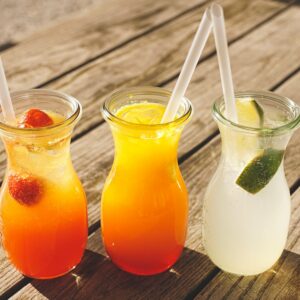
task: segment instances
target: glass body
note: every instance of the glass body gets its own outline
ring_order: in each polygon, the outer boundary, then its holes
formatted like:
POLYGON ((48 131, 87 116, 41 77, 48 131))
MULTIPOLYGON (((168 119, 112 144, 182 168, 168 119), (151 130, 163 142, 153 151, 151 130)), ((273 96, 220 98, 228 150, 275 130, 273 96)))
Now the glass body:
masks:
POLYGON ((270 149, 284 151, 293 131, 299 123, 299 107, 289 99, 267 92, 245 92, 236 94, 236 98, 253 98, 264 109, 265 119, 263 128, 251 128, 232 123, 224 117, 224 106, 223 99, 218 99, 215 103, 213 109, 213 117, 217 121, 222 140, 222 153, 219 165, 206 191, 203 210, 204 214, 203 231, 205 248, 212 261, 220 268, 225 271, 241 275, 255 275, 268 269, 277 261, 284 249, 287 237, 290 215, 290 195, 284 172, 283 158, 275 174, 266 186, 257 193, 253 194, 240 187, 236 182, 237 178, 252 159, 264 151, 270 149))
POLYGON ((58 92, 43 90, 29 90, 11 94, 17 115, 32 107, 59 113, 65 117, 64 122, 43 128, 23 129, 9 126, 0 122, 0 134, 6 149, 7 157, 7 168, 1 190, 0 201, 1 230, 3 245, 9 258, 16 268, 26 276, 43 279, 56 277, 65 274, 77 265, 80 261, 85 248, 87 237, 87 213, 85 193, 72 165, 70 154, 70 139, 73 128, 81 116, 81 106, 74 98, 58 92), (9 187, 9 177, 16 176, 29 176, 38 180, 42 187, 42 191, 38 202, 33 204, 25 204, 16 200, 11 195, 9 187))
POLYGON ((155 274, 164 271, 174 264, 181 254, 185 241, 187 229, 188 205, 188 196, 185 185, 178 166, 177 153, 178 142, 184 125, 189 119, 191 115, 191 103, 185 98, 180 108, 180 117, 173 122, 162 124, 153 125, 135 124, 127 122, 115 116, 115 112, 124 105, 144 102, 166 104, 170 96, 170 92, 159 88, 141 87, 115 92, 105 103, 102 111, 111 128, 115 144, 115 155, 113 165, 104 187, 101 204, 101 214, 102 234, 106 250, 114 263, 123 270, 136 274, 145 275, 155 274))

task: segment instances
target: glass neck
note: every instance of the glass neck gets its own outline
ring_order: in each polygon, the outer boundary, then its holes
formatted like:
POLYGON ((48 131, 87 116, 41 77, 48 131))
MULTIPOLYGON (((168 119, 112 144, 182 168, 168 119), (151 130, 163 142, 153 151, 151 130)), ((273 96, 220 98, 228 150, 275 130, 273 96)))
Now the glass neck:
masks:
POLYGON ((294 102, 287 98, 271 92, 258 91, 235 92, 235 98, 237 114, 239 122, 234 122, 226 117, 225 108, 225 103, 222 96, 214 102, 212 113, 214 118, 218 124, 221 133, 222 141, 222 152, 224 157, 231 157, 231 161, 242 161, 246 162, 250 159, 252 159, 258 155, 264 154, 267 149, 284 152, 292 134, 300 125, 300 107, 294 102))
POLYGON ((230 162, 236 165, 242 165, 247 164, 256 156, 261 154, 268 149, 272 149, 281 151, 285 151, 286 148, 291 136, 291 132, 286 132, 283 134, 278 135, 274 135, 262 132, 254 134, 243 131, 236 130, 223 124, 218 122, 219 127, 222 141, 222 158, 224 162, 230 162))
POLYGON ((150 163, 154 167, 165 165, 169 165, 171 163, 177 163, 177 149, 179 140, 183 127, 175 128, 168 128, 157 130, 145 131, 141 130, 124 128, 112 125, 111 127, 115 144, 115 163, 119 164, 134 165, 141 165, 146 163, 150 163), (128 164, 129 160, 131 164, 128 164))
POLYGON ((8 162, 8 169, 12 169, 15 171, 20 171, 30 173, 35 173, 35 170, 40 173, 44 170, 48 172, 50 168, 62 170, 65 165, 70 163, 70 150, 71 130, 59 134, 47 136, 33 137, 25 137, 17 135, 15 136, 3 135, 1 136, 5 146, 8 162), (47 168, 41 168, 41 166, 47 166, 47 168))

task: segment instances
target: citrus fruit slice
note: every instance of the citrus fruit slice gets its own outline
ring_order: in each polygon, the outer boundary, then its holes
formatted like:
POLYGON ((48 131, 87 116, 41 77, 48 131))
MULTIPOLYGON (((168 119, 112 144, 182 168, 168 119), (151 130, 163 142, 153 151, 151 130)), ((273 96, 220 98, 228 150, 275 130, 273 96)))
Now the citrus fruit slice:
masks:
POLYGON ((237 99, 236 104, 238 119, 238 123, 244 126, 252 127, 256 128, 260 128, 263 126, 264 118, 264 113, 262 108, 261 107, 254 99, 250 98, 247 98, 243 99, 237 99))
POLYGON ((239 176, 236 181, 236 183, 245 190, 252 194, 256 194, 266 186, 270 181, 273 177, 277 171, 282 161, 284 155, 284 151, 270 148, 264 150, 263 153, 257 156, 250 161, 239 176))
POLYGON ((163 105, 156 103, 150 103, 144 102, 146 103, 138 103, 126 105, 122 107, 117 111, 116 116, 128 122, 134 123, 137 124, 143 124, 148 125, 159 124, 161 120, 165 110, 165 108, 163 105))

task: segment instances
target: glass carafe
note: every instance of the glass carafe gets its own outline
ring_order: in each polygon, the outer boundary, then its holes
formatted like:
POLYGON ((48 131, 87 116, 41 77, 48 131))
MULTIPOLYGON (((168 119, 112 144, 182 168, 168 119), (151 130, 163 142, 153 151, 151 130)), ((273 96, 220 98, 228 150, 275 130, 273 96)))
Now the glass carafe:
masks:
POLYGON ((270 92, 244 92, 235 94, 238 101, 249 101, 255 100, 254 106, 260 119, 260 125, 253 127, 236 124, 229 121, 224 115, 224 103, 222 98, 218 99, 213 105, 213 116, 217 123, 220 130, 222 141, 222 154, 217 170, 208 186, 204 200, 203 230, 204 242, 207 253, 213 262, 224 271, 241 275, 253 275, 258 274, 268 269, 278 260, 284 249, 287 238, 290 215, 290 192, 285 178, 283 158, 286 147, 294 129, 298 126, 300 119, 300 111, 298 106, 290 100, 270 92))
POLYGON ((12 98, 16 113, 20 115, 30 108, 35 108, 59 114, 65 117, 63 121, 48 127, 34 128, 22 128, 10 126, 0 121, 0 134, 6 150, 7 158, 7 168, 1 190, 0 203, 0 221, 3 246, 12 264, 23 274, 30 277, 43 279, 56 277, 64 274, 76 266, 80 261, 85 248, 87 237, 87 210, 85 193, 72 165, 70 153, 70 142, 72 130, 80 118, 81 114, 81 107, 77 100, 65 94, 53 91, 43 90, 30 90, 13 93, 12 98))
POLYGON ((116 92, 105 102, 102 112, 112 131, 115 145, 115 155, 113 165, 104 187, 101 203, 101 214, 102 234, 106 250, 114 263, 123 270, 136 274, 145 275, 155 274, 164 271, 173 265, 179 257, 184 246, 187 229, 188 205, 188 197, 185 185, 179 169, 177 158, 177 151, 178 143, 183 127, 190 118, 192 109, 190 103, 187 99, 183 99, 178 118, 174 121, 169 123, 152 125, 131 123, 117 117, 116 112, 124 106, 139 103, 158 103, 165 106, 170 96, 170 92, 159 88, 142 87, 128 89, 116 92))

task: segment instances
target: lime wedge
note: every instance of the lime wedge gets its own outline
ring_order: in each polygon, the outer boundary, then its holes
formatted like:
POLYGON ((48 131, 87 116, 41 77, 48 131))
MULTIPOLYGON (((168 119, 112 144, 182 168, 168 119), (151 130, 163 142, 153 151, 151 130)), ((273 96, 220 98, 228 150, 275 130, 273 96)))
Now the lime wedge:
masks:
POLYGON ((245 126, 259 128, 263 126, 264 117, 264 113, 262 108, 261 107, 254 99, 250 98, 247 98, 243 99, 237 99, 236 103, 238 119, 238 123, 245 126))
POLYGON ((237 179, 236 183, 245 190, 252 194, 255 194, 265 187, 270 181, 275 174, 279 167, 283 158, 284 152, 283 150, 278 150, 269 148, 264 150, 262 154, 257 156, 249 162, 237 179))

